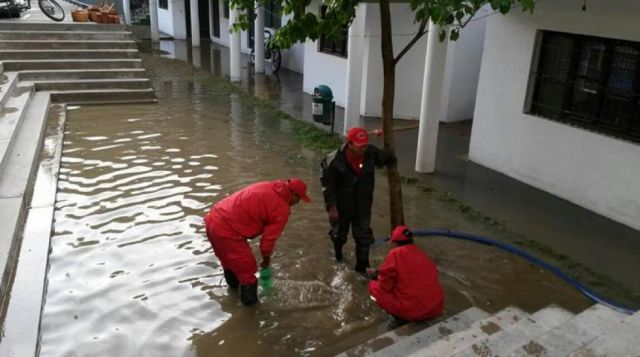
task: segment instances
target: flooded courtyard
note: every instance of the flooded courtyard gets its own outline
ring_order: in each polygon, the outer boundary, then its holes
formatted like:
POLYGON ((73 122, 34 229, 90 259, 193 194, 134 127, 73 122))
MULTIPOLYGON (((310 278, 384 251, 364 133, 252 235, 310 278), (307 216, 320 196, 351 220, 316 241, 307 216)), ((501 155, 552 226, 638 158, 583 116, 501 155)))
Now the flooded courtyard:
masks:
MULTIPOLYGON (((347 242, 345 263, 334 262, 319 182, 319 163, 325 152, 295 140, 300 124, 274 112, 272 108, 230 86, 226 80, 192 68, 189 64, 167 59, 147 58, 159 101, 158 105, 96 106, 68 108, 51 246, 48 286, 42 320, 41 356, 111 355, 120 356, 307 355, 331 355, 354 346, 386 331, 387 317, 368 297, 366 280, 354 272, 353 240, 347 242), (274 287, 261 293, 261 304, 247 308, 240 303, 236 292, 227 288, 220 265, 206 238, 202 218, 213 203, 249 183, 296 176, 308 183, 312 204, 295 206, 283 236, 278 240, 272 261, 274 287)), ((577 313, 592 304, 559 279, 521 259, 488 247, 437 238, 422 238, 417 243, 437 262, 446 296, 445 316, 454 315, 474 305, 492 313, 512 304, 531 312, 554 303, 577 313)), ((500 239, 510 234, 496 226, 464 214, 453 204, 441 201, 412 185, 404 185, 406 224, 417 228, 438 227, 470 232, 500 239)), ((386 179, 381 171, 377 179, 372 226, 377 237, 388 233, 388 203, 386 179)), ((388 249, 384 245, 371 252, 374 266, 381 263, 388 249)))

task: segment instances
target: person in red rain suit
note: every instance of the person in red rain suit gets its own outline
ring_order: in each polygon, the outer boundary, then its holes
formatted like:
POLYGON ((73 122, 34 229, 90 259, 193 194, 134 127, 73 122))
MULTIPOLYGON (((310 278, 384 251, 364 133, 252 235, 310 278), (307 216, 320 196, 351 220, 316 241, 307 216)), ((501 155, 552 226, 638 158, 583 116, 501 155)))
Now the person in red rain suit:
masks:
POLYGON ((281 180, 254 183, 238 191, 216 203, 204 218, 207 236, 224 270, 224 276, 228 286, 234 289, 239 287, 241 302, 247 306, 258 302, 256 273, 257 269, 257 262, 247 241, 261 235, 260 248, 262 259, 260 266, 264 268, 268 267, 276 239, 280 236, 288 220, 290 213, 290 207, 302 200, 307 203, 311 201, 306 193, 307 185, 298 178, 292 178, 288 180, 281 180))
POLYGON ((442 314, 444 306, 444 293, 438 279, 438 272, 435 263, 418 247, 413 242, 413 234, 406 226, 397 226, 392 233, 390 241, 394 246, 389 252, 384 261, 377 272, 371 272, 374 280, 369 281, 369 292, 379 306, 395 318, 390 325, 391 329, 397 327, 409 321, 419 321, 431 319, 442 314))

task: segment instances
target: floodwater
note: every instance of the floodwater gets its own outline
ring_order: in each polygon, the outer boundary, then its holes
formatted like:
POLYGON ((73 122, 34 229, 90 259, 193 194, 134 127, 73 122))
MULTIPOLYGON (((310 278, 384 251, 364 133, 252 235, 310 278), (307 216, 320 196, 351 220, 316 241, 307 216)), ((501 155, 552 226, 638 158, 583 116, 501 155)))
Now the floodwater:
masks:
MULTIPOLYGON (((98 106, 70 108, 67 119, 51 245, 48 291, 42 317, 41 356, 162 356, 329 355, 354 346, 385 331, 387 316, 368 298, 366 280, 353 272, 354 257, 352 240, 347 246, 345 263, 333 262, 319 183, 319 161, 323 153, 304 148, 292 139, 292 121, 277 118, 248 96, 231 90, 223 79, 200 80, 209 76, 177 61, 147 58, 159 99, 158 105, 98 106), (261 304, 250 307, 241 306, 236 292, 227 289, 221 269, 204 234, 202 218, 213 202, 252 182, 297 176, 308 182, 312 203, 296 205, 283 235, 278 241, 272 263, 274 288, 261 294, 261 304)), ((447 298, 446 317, 475 305, 492 313, 512 304, 531 312, 554 303, 576 312, 590 306, 589 302, 557 278, 516 257, 488 247, 437 238, 420 239, 417 243, 437 261, 447 298)), ((455 206, 407 186, 404 193, 407 224, 415 226, 449 228, 500 238, 509 233, 461 213, 455 206)), ((380 173, 375 195, 373 227, 378 236, 388 231, 386 178, 380 173)), ((373 264, 380 264, 389 247, 383 246, 372 252, 373 264)))

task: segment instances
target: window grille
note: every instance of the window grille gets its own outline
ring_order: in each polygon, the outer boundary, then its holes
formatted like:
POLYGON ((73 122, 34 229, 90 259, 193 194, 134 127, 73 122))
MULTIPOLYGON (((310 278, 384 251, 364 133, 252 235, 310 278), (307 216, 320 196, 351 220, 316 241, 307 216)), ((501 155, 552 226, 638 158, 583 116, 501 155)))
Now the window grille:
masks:
MULTIPOLYGON (((319 43, 318 51, 323 53, 335 55, 342 57, 348 57, 347 49, 348 41, 348 27, 344 27, 341 32, 338 38, 330 38, 326 36, 320 36, 319 43)), ((326 6, 322 6, 321 11, 321 16, 324 17, 326 13, 326 6)))
POLYGON ((640 143, 640 43, 628 41, 547 31, 542 31, 539 38, 537 64, 535 61, 530 79, 533 83, 528 113, 640 143))

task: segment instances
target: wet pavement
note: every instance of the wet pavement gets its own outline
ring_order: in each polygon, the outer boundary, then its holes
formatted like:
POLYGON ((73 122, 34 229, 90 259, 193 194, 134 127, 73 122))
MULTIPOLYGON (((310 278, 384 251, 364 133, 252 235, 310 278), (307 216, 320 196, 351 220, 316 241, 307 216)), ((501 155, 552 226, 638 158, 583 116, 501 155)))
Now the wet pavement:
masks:
MULTIPOLYGON (((412 178, 411 183, 442 199, 455 202, 461 211, 480 219, 490 221, 513 234, 510 241, 555 264, 606 296, 634 306, 640 306, 640 281, 635 274, 640 268, 640 232, 545 192, 527 185, 502 174, 472 162, 467 159, 472 121, 440 125, 436 174, 419 174, 414 171, 417 139, 417 121, 398 120, 396 124, 396 149, 399 159, 399 168, 404 176, 412 178)), ((302 75, 285 69, 274 75, 267 70, 267 74, 254 74, 248 61, 242 60, 242 80, 237 85, 252 95, 268 100, 293 117, 312 123, 311 108, 311 96, 302 92, 302 75)), ((200 49, 193 50, 186 41, 161 41, 159 48, 166 57, 180 59, 217 76, 229 76, 228 48, 204 42, 200 49)), ((365 126, 370 129, 382 127, 378 118, 363 118, 365 126)), ((343 124, 343 109, 337 106, 336 131, 340 132, 343 124)), ((421 228, 453 228, 449 226, 429 227, 420 224, 421 228)), ((329 129, 316 124, 318 128, 329 129)))
MULTIPOLYGON (((296 123, 275 113, 261 102, 231 87, 227 82, 180 61, 143 56, 160 100, 157 105, 89 106, 68 109, 51 246, 47 296, 42 319, 41 355, 193 356, 232 355, 328 355, 356 345, 385 331, 387 317, 368 297, 365 279, 353 272, 354 257, 352 240, 346 245, 345 263, 333 262, 319 183, 319 160, 325 153, 305 147, 295 141, 296 123), (262 304, 246 308, 239 303, 237 293, 226 288, 220 267, 205 236, 202 217, 213 202, 253 181, 299 176, 309 184, 312 204, 295 206, 284 234, 278 241, 273 259, 274 288, 261 292, 262 304)), ((512 304, 531 312, 554 303, 576 312, 590 306, 590 302, 552 275, 516 257, 487 247, 433 238, 417 242, 437 261, 447 298, 446 317, 476 305, 492 313, 512 304)), ((513 233, 496 224, 461 211, 457 202, 443 199, 414 183, 404 188, 407 223, 432 227, 448 227, 508 240, 516 239, 513 233)), ((388 231, 386 181, 381 171, 375 193, 373 228, 379 236, 388 231)), ((388 249, 385 245, 372 253, 373 264, 380 264, 388 249)))

